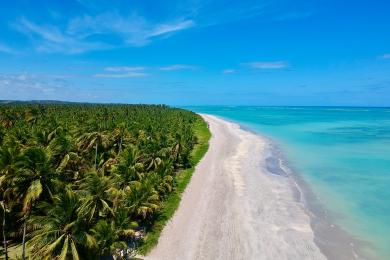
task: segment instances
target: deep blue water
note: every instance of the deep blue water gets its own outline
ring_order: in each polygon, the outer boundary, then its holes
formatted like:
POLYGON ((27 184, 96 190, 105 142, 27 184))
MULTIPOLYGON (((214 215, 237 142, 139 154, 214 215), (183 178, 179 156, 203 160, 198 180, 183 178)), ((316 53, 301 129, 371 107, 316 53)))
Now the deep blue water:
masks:
POLYGON ((390 108, 356 108, 334 107, 246 107, 224 106, 205 106, 201 107, 186 107, 194 111, 216 115, 238 122, 274 140, 281 148, 293 168, 311 187, 325 207, 337 214, 336 222, 357 238, 371 243, 376 254, 382 259, 390 259, 390 108))

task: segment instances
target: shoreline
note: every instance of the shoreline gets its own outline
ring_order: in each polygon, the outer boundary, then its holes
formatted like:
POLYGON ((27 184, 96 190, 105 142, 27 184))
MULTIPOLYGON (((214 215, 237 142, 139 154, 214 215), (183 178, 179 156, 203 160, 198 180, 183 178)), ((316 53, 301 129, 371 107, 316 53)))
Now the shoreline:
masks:
POLYGON ((278 145, 268 138, 264 137, 270 142, 269 144, 274 151, 276 151, 277 155, 272 155, 278 160, 279 166, 291 181, 292 187, 296 189, 298 194, 296 198, 299 201, 304 205, 306 211, 310 218, 311 226, 314 233, 314 241, 324 255, 329 259, 375 259, 368 256, 364 249, 368 249, 370 246, 369 242, 362 241, 356 238, 345 230, 339 225, 335 223, 336 214, 327 209, 325 205, 320 202, 317 196, 311 187, 293 168, 287 161, 284 156, 278 145))
MULTIPOLYGON (((380 259, 373 253, 373 246, 369 242, 363 241, 355 237, 339 225, 334 223, 337 217, 336 213, 328 210, 324 204, 320 202, 317 196, 311 187, 295 169, 291 166, 276 140, 262 134, 239 122, 226 118, 218 116, 221 119, 238 125, 242 129, 260 137, 266 141, 269 148, 268 152, 272 160, 277 160, 278 166, 282 172, 272 174, 286 175, 291 181, 291 186, 297 190, 296 199, 301 200, 310 219, 310 223, 315 236, 314 241, 324 255, 329 259, 354 259, 369 260, 380 259), (371 254, 366 252, 371 250, 371 254)), ((271 164, 275 165, 275 161, 272 161, 271 164)), ((268 172, 272 173, 272 170, 268 172)))
POLYGON ((264 137, 242 129, 240 125, 214 116, 200 115, 208 122, 212 135, 208 151, 196 168, 189 184, 184 192, 178 209, 163 231, 157 245, 145 259, 327 259, 325 255, 315 242, 316 238, 311 225, 311 219, 301 200, 301 196, 297 197, 299 193, 291 184, 291 178, 269 172, 269 166, 266 162, 270 151, 269 143, 264 137))
POLYGON ((366 255, 363 249, 368 247, 367 243, 356 239, 337 225, 333 224, 334 216, 320 202, 311 188, 294 169, 290 167, 276 141, 260 134, 237 122, 210 115, 200 114, 208 124, 212 134, 209 150, 199 163, 184 193, 178 209, 165 227, 157 245, 144 259, 342 259, 375 259, 366 255))

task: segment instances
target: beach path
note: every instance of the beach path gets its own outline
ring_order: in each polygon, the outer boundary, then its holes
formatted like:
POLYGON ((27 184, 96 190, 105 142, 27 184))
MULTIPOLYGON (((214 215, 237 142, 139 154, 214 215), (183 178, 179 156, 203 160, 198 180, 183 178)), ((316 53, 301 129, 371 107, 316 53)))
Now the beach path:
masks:
POLYGON ((250 132, 242 129, 238 125, 210 115, 202 115, 209 125, 212 134, 209 150, 197 166, 191 180, 184 193, 179 207, 164 229, 157 245, 145 258, 158 260, 173 259, 183 260, 188 259, 279 259, 326 259, 314 242, 314 235, 310 225, 310 219, 298 197, 289 176, 269 173, 266 166, 267 154, 267 141, 261 137, 250 132))

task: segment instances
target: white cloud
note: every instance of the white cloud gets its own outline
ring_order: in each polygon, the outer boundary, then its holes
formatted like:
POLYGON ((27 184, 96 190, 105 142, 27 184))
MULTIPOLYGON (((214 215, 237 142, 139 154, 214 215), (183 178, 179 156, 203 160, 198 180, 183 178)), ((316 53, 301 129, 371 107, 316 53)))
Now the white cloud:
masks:
MULTIPOLYGON (((62 27, 49 24, 38 24, 24 17, 21 18, 11 25, 13 28, 29 37, 34 45, 37 51, 50 53, 59 52, 70 54, 82 53, 93 50, 108 49, 114 46, 143 46, 149 44, 153 38, 161 36, 168 36, 173 33, 193 27, 195 24, 192 20, 186 19, 177 19, 158 23, 149 21, 142 17, 135 14, 127 16, 120 15, 116 12, 109 12, 94 16, 84 15, 73 18, 66 22, 62 27), (117 39, 115 43, 107 41, 105 37, 100 37, 103 35, 110 35, 109 39, 117 39)), ((7 49, 3 48, 4 53, 7 49)), ((2 51, 1 45, 0 51, 2 51)))
POLYGON ((236 72, 236 70, 232 69, 226 69, 221 72, 224 74, 232 74, 236 72))
MULTIPOLYGON (((72 75, 62 75, 39 73, 29 73, 1 74, 0 72, 0 98, 4 100, 62 100, 79 101, 94 100, 98 94, 104 102, 112 89, 107 90, 103 90, 98 87, 93 89, 89 88, 83 88, 73 87, 72 82, 67 79, 75 77, 72 75)), ((119 91, 114 94, 118 96, 119 91)))
POLYGON ((161 67, 158 69, 165 71, 172 71, 179 70, 190 69, 194 69, 195 67, 196 66, 181 64, 173 64, 175 65, 164 66, 166 67, 161 67))
POLYGON ((49 97, 56 93, 62 92, 68 88, 69 83, 65 80, 59 76, 47 75, 39 75, 24 73, 18 74, 0 74, 0 90, 3 99, 20 99, 29 98, 34 96, 36 97, 38 96, 43 98, 49 97))
POLYGON ((49 25, 39 25, 30 21, 25 18, 21 18, 17 23, 13 24, 13 27, 20 32, 32 38, 34 44, 37 51, 51 53, 57 52, 61 52, 71 54, 80 53, 92 50, 100 49, 104 49, 110 47, 107 44, 99 42, 91 42, 75 37, 70 36, 64 33, 57 27, 49 25))
POLYGON ((106 73, 101 74, 97 74, 93 75, 94 77, 99 78, 130 78, 145 77, 149 75, 147 73, 133 72, 127 72, 125 73, 116 73, 108 74, 110 73, 104 74, 106 73))
POLYGON ((36 24, 30 21, 23 17, 19 20, 19 25, 17 25, 17 28, 22 32, 26 33, 35 34, 39 36, 43 39, 48 41, 53 42, 61 43, 66 41, 67 40, 65 36, 61 33, 59 29, 53 26, 48 25, 42 26, 36 24))
POLYGON ((134 13, 128 16, 123 16, 111 11, 110 13, 106 13, 95 16, 86 15, 74 18, 70 21, 66 32, 71 35, 80 35, 84 37, 101 34, 114 34, 119 36, 124 42, 126 44, 133 46, 143 46, 149 44, 152 38, 159 36, 165 35, 187 29, 194 26, 195 24, 192 20, 180 19, 158 23, 153 23, 134 13))
POLYGON ((288 66, 288 63, 284 61, 265 62, 260 61, 261 62, 254 62, 246 63, 244 64, 250 67, 250 68, 257 69, 280 69, 284 68, 288 66))
POLYGON ((148 76, 148 74, 144 72, 145 68, 146 67, 138 66, 114 66, 110 67, 103 68, 105 69, 104 70, 111 73, 100 73, 93 75, 93 77, 98 78, 131 78, 144 77, 148 76))
POLYGON ((116 72, 122 72, 137 71, 141 71, 145 69, 144 67, 138 66, 134 67, 122 66, 118 66, 116 67, 107 67, 104 69, 105 71, 116 72))
POLYGON ((14 28, 28 36, 36 50, 43 52, 52 52, 73 54, 87 52, 93 50, 109 49, 117 47, 138 46, 145 46, 157 38, 166 38, 193 27, 205 27, 230 23, 253 18, 261 15, 265 18, 284 20, 310 16, 312 12, 293 12, 277 16, 280 11, 277 4, 272 1, 231 1, 225 2, 209 0, 203 1, 193 0, 171 4, 167 10, 163 2, 154 3, 157 11, 162 9, 162 13, 151 12, 140 9, 137 3, 130 4, 119 1, 97 1, 77 0, 81 6, 73 11, 83 11, 68 18, 58 10, 48 10, 49 17, 41 17, 41 21, 48 21, 43 24, 26 18, 18 19, 14 24, 14 28))
POLYGON ((194 21, 190 20, 183 20, 185 21, 180 21, 172 23, 167 24, 163 24, 159 25, 152 31, 149 34, 150 37, 157 36, 161 35, 178 31, 186 29, 194 26, 195 25, 194 21))

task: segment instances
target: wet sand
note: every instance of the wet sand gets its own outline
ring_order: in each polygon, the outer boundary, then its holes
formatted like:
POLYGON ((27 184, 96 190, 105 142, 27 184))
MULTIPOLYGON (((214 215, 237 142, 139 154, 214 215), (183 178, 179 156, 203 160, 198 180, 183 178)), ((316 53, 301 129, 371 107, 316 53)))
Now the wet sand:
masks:
POLYGON ((333 246, 326 242, 328 230, 322 229, 324 236, 316 236, 314 230, 326 227, 305 207, 306 202, 297 181, 283 168, 279 160, 272 153, 274 152, 268 140, 249 131, 242 129, 238 124, 232 123, 210 115, 201 115, 209 124, 212 135, 209 150, 196 168, 191 180, 184 193, 179 207, 171 220, 164 229, 157 245, 145 259, 328 259, 353 259, 358 257, 353 250, 346 250, 344 244, 333 246))

